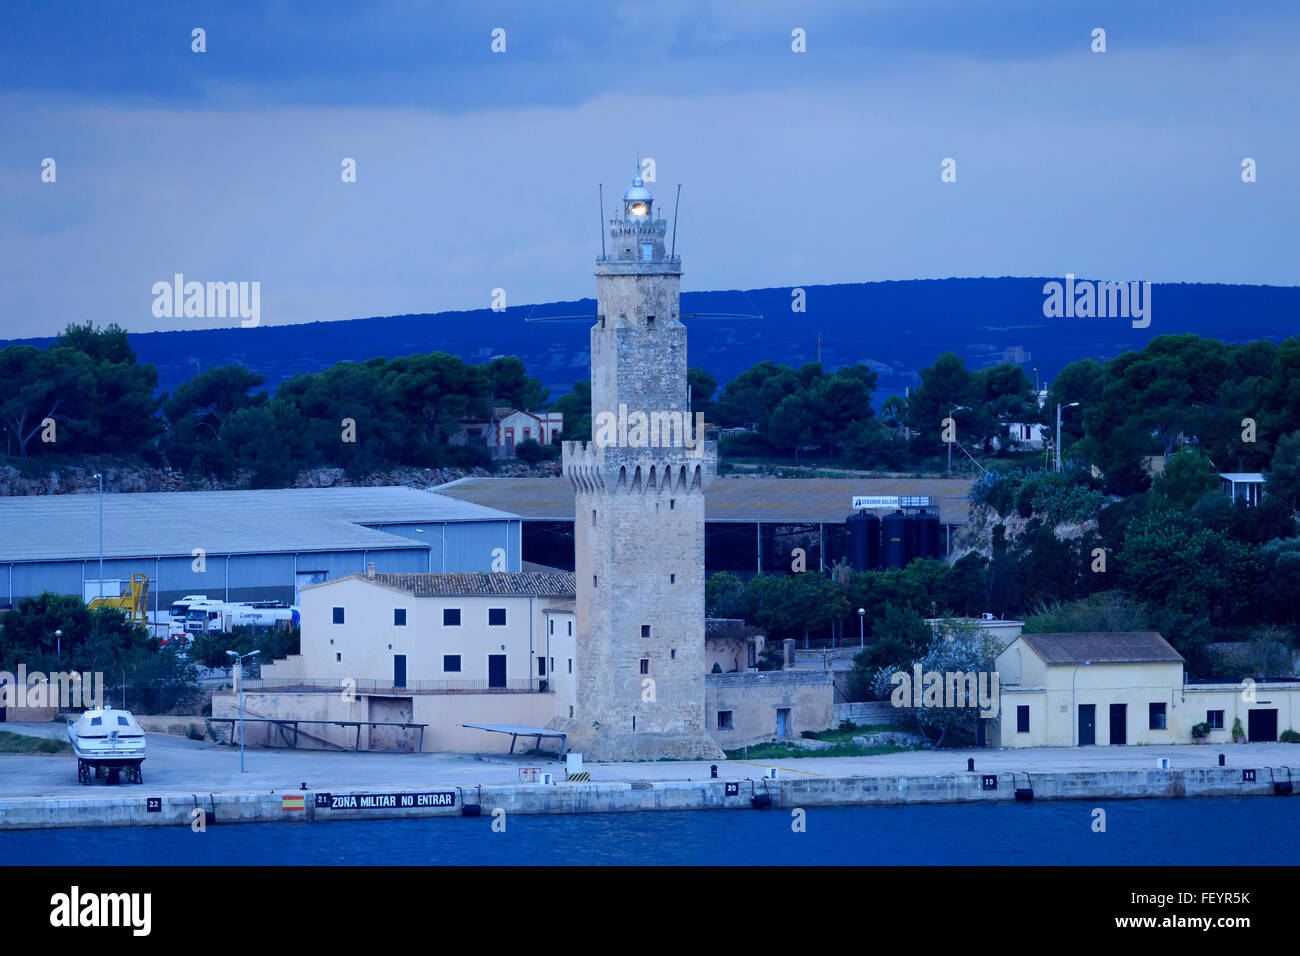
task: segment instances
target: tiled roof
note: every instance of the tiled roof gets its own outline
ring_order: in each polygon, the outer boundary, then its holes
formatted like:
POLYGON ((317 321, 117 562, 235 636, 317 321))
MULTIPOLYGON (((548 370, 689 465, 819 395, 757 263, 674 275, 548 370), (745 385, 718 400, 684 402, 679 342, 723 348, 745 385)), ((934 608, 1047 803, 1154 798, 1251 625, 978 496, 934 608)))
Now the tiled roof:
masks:
MULTIPOLYGON (((573 599, 576 594, 576 582, 574 572, 544 572, 453 573, 447 574, 412 573, 377 573, 373 578, 377 583, 404 591, 415 596, 531 596, 573 599)), ((354 575, 357 579, 367 580, 367 575, 354 575)))
POLYGON ((1068 632, 1045 634, 1022 634, 1021 639, 1048 665, 1074 664, 1147 663, 1181 663, 1184 659, 1158 632, 1068 632))

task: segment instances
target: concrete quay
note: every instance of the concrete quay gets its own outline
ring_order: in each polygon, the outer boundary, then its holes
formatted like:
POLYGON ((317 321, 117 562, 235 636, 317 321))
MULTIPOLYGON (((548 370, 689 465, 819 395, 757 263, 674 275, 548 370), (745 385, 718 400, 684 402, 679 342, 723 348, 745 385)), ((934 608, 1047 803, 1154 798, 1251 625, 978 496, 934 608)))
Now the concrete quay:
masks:
MULTIPOLYGON (((592 782, 563 783, 563 767, 550 758, 493 755, 353 753, 251 749, 244 755, 248 772, 240 774, 237 748, 151 734, 143 785, 78 785, 72 755, 0 755, 0 829, 138 825, 189 825, 200 807, 209 824, 391 818, 461 814, 463 803, 479 804, 482 813, 572 813, 652 810, 751 808, 753 796, 770 796, 773 808, 1016 800, 1016 789, 1031 788, 1034 800, 1159 798, 1205 796, 1275 795, 1274 782, 1300 784, 1300 746, 1262 743, 1215 748, 1204 746, 917 751, 877 756, 717 761, 718 778, 711 779, 709 761, 585 764, 592 782), (519 781, 522 767, 553 773, 553 785, 519 781), (1159 757, 1169 757, 1170 770, 1156 769, 1159 757), (1226 753, 1226 767, 1217 766, 1218 753, 1226 753), (966 771, 967 758, 975 758, 975 772, 966 771)), ((8 730, 59 737, 60 725, 7 725, 8 730)))

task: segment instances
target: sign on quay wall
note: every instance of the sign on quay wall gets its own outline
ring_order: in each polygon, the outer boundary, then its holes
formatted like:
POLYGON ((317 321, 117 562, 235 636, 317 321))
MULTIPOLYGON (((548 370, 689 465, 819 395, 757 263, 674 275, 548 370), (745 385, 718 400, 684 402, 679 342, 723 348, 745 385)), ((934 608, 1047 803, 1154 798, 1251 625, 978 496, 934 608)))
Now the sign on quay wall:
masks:
POLYGON ((436 791, 431 792, 340 794, 324 793, 315 793, 315 807, 325 809, 389 809, 435 807, 455 807, 455 791, 436 791))

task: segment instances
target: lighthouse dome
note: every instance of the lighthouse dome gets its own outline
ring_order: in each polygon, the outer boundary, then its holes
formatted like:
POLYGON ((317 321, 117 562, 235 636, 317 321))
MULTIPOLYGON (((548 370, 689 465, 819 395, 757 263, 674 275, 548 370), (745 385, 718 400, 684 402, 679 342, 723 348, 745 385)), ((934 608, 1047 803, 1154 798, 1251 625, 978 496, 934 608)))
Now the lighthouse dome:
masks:
POLYGON ((652 200, 652 195, 648 189, 644 186, 643 180, 639 177, 634 178, 632 185, 625 192, 623 196, 623 202, 648 202, 652 200))

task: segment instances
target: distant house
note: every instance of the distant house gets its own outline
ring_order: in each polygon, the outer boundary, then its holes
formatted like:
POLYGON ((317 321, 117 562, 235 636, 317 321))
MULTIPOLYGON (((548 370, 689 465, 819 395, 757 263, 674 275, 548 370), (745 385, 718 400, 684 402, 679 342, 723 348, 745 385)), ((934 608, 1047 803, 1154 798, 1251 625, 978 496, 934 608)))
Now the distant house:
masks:
POLYGON ((1234 502, 1240 498, 1250 506, 1258 506, 1264 494, 1265 476, 1260 473, 1219 473, 1221 488, 1234 502))
POLYGON ((517 443, 531 439, 545 445, 555 442, 563 428, 563 414, 558 412, 529 412, 506 407, 494 407, 489 421, 462 420, 459 430, 450 436, 448 444, 488 448, 494 457, 513 457, 517 443))
MULTIPOLYGON (((1046 445, 1045 433, 1048 426, 1038 423, 1010 422, 1006 424, 1008 429, 1008 441, 1011 446, 1019 449, 1040 450, 1046 445)), ((993 445, 996 450, 1002 446, 1000 439, 994 437, 993 445)))

